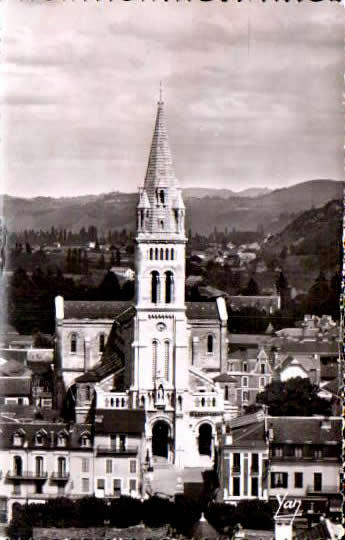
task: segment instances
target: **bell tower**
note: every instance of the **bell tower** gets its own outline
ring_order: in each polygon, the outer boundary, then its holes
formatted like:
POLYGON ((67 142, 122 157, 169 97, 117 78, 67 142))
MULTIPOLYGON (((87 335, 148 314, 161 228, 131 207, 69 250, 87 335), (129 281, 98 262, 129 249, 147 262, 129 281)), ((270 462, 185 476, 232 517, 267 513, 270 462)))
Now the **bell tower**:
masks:
POLYGON ((188 337, 185 301, 185 249, 186 241, 184 221, 185 217, 185 209, 180 188, 175 175, 167 133, 162 93, 160 93, 152 142, 144 185, 139 191, 139 200, 137 209, 136 262, 136 318, 135 323, 131 380, 132 406, 145 408, 148 420, 148 438, 154 431, 156 417, 161 423, 166 421, 169 437, 167 456, 171 462, 178 462, 179 419, 184 415, 184 398, 188 388, 188 337))

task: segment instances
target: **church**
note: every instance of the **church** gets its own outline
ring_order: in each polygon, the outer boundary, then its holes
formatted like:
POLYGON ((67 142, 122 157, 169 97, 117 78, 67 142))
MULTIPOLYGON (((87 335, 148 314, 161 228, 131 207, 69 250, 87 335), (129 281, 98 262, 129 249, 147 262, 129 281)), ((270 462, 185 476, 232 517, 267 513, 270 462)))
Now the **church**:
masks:
MULTIPOLYGON (((224 410, 224 390, 214 379, 226 370, 228 339, 226 304, 223 297, 211 302, 185 302, 185 254, 187 238, 185 232, 185 207, 180 186, 175 174, 168 138, 163 100, 160 96, 144 185, 139 189, 135 254, 135 299, 131 301, 65 301, 61 296, 55 299, 57 345, 56 366, 61 392, 75 396, 75 423, 82 423, 97 417, 97 410, 114 410, 143 411, 145 415, 144 443, 146 461, 152 463, 165 462, 180 467, 212 467, 215 455, 216 425, 223 421, 225 415, 236 416, 229 403, 224 410)), ((114 439, 118 436, 114 425, 114 439)))

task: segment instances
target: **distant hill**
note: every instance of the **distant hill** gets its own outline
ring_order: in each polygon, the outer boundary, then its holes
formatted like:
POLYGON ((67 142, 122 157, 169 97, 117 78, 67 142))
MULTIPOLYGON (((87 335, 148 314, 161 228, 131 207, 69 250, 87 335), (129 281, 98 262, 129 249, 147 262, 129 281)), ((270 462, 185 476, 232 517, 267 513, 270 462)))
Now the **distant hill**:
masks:
MULTIPOLYGON (((330 180, 314 180, 256 196, 240 196, 228 190, 208 190, 188 188, 184 193, 187 210, 187 230, 190 226, 193 231, 202 234, 209 234, 216 227, 220 230, 236 228, 238 230, 255 230, 262 225, 265 231, 273 233, 280 232, 301 212, 322 206, 333 199, 342 199, 344 183, 330 180), (231 194, 225 199, 225 193, 231 194)), ((49 229, 53 226, 79 231, 81 227, 95 225, 101 232, 113 229, 135 230, 137 193, 129 194, 117 192, 103 194, 61 198, 39 197, 28 199, 13 197, 7 195, 3 196, 3 212, 9 230, 20 231, 27 229, 49 229)))
POLYGON ((257 197, 268 193, 273 191, 267 188, 250 188, 236 192, 232 191, 234 190, 225 189, 203 188, 192 187, 183 189, 183 194, 185 199, 194 197, 195 198, 214 197, 227 199, 231 197, 257 197))

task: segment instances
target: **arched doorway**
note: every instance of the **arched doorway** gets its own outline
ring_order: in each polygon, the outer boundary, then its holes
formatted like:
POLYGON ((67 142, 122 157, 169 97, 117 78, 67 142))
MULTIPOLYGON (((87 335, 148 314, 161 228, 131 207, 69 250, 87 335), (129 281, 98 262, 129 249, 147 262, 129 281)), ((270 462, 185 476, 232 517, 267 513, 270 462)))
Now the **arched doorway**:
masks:
POLYGON ((212 453, 212 428, 210 424, 205 423, 200 425, 199 429, 198 444, 199 454, 202 455, 206 455, 211 457, 212 453))
POLYGON ((162 457, 167 459, 169 454, 169 441, 170 429, 168 424, 165 421, 161 420, 155 423, 152 429, 152 456, 162 457))

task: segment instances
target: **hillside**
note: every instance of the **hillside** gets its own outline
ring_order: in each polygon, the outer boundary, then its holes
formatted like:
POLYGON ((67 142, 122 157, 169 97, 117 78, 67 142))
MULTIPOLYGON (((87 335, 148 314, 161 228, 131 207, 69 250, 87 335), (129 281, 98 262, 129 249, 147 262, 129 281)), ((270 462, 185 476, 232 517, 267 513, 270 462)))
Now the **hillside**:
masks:
POLYGON ((312 265, 312 258, 317 268, 335 268, 340 261, 342 244, 342 227, 343 209, 342 200, 332 200, 322 207, 304 212, 291 222, 284 230, 270 238, 266 244, 264 249, 266 253, 272 253, 276 254, 280 253, 285 245, 290 256, 287 257, 286 264, 288 264, 292 258, 308 256, 312 265))
MULTIPOLYGON (((238 230, 255 230, 262 224, 266 232, 276 233, 283 229, 301 212, 322 206, 332 199, 342 199, 343 183, 330 180, 313 180, 283 189, 276 190, 257 197, 232 195, 229 189, 229 198, 224 198, 224 193, 228 190, 220 190, 222 196, 205 196, 205 190, 192 188, 184 190, 184 197, 187 209, 187 230, 190 226, 194 232, 205 234, 212 232, 215 226, 220 230, 236 228, 238 230)), ((9 230, 20 231, 26 229, 48 229, 52 226, 75 230, 93 225, 102 230, 126 228, 131 231, 135 229, 137 195, 117 192, 56 199, 49 197, 40 197, 29 199, 13 197, 5 195, 3 199, 3 212, 9 230)), ((213 193, 218 190, 209 190, 213 193)))

